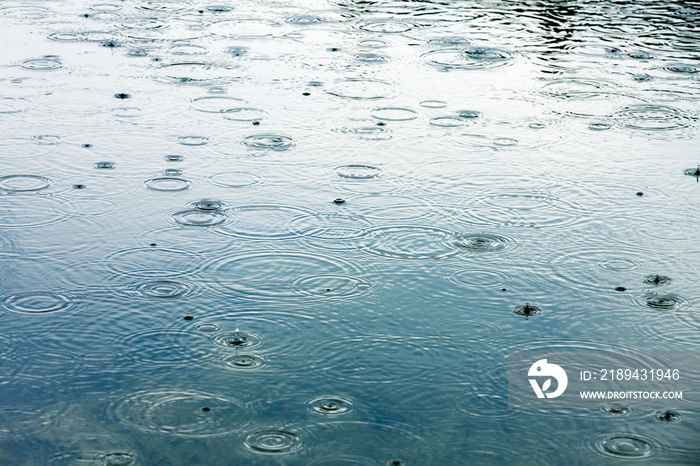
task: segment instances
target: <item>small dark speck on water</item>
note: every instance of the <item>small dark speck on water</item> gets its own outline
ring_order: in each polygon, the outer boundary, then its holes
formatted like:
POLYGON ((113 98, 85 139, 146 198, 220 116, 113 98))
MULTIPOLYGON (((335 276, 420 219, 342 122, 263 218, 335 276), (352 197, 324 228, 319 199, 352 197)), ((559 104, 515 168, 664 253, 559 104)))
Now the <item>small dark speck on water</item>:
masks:
POLYGON ((89 18, 90 16, 90 15, 86 13, 86 14, 81 15, 86 18, 89 18))
POLYGON ((310 96, 311 94, 308 92, 303 92, 302 95, 306 96, 310 96))
POLYGON ((150 246, 153 247, 157 246, 157 243, 150 243, 150 246))
POLYGON ((84 189, 87 187, 83 184, 76 184, 72 186, 74 187, 72 188, 77 189, 84 189))
POLYGON ((157 57, 155 57, 151 59, 153 60, 151 61, 157 62, 161 61, 161 59, 157 57))
POLYGON ((183 317, 184 320, 189 321, 193 320, 193 316, 190 316, 188 315, 183 317))
POLYGON ((637 192, 636 195, 640 197, 641 197, 645 194, 644 193, 640 191, 641 192, 637 192))
POLYGON ((260 124, 260 122, 258 121, 254 121, 251 123, 255 126, 259 126, 260 124))
POLYGON ((379 126, 384 126, 387 124, 383 122, 377 122, 376 125, 379 126))
POLYGON ((502 288, 501 291, 507 291, 507 289, 506 288, 502 288))
POLYGON ((616 289, 614 290, 619 291, 626 291, 626 287, 620 286, 614 288, 616 289))
POLYGON ((119 93, 114 95, 115 98, 122 99, 122 100, 132 97, 128 94, 124 93, 119 93))
POLYGON ((329 288, 326 289, 327 292, 332 290, 329 288))
POLYGON ((85 148, 90 148, 93 146, 90 144, 82 144, 82 147, 85 148))
POLYGON ((211 408, 207 407, 203 407, 202 410, 203 412, 207 412, 211 411, 211 408))
POLYGON ((338 205, 340 205, 346 202, 344 199, 340 198, 336 198, 333 202, 338 205))

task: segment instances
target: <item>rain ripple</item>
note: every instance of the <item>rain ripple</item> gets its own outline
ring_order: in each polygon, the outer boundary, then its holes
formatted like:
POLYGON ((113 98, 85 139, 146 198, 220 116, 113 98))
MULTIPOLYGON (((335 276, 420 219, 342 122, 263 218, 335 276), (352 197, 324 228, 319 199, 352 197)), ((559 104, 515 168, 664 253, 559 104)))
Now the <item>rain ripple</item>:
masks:
POLYGON ((184 437, 204 438, 221 435, 244 428, 249 422, 249 414, 244 406, 232 399, 219 395, 196 391, 178 390, 137 391, 124 397, 108 407, 109 417, 127 426, 148 433, 160 433, 184 437))

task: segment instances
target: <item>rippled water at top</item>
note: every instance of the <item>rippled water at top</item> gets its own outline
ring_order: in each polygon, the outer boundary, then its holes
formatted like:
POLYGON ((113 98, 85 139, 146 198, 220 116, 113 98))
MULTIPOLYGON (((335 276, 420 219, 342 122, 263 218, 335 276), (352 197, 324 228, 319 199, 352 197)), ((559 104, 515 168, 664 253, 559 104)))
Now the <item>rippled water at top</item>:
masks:
POLYGON ((549 412, 508 409, 506 355, 512 350, 561 349, 669 350, 700 351, 698 128, 700 92, 699 10, 693 2, 609 1, 552 2, 330 0, 202 3, 150 0, 63 2, 13 0, 0 4, 0 35, 4 44, 0 70, 0 364, 0 464, 262 464, 327 465, 592 464, 644 461, 654 464, 698 464, 698 410, 644 409, 602 402, 599 409, 549 412))

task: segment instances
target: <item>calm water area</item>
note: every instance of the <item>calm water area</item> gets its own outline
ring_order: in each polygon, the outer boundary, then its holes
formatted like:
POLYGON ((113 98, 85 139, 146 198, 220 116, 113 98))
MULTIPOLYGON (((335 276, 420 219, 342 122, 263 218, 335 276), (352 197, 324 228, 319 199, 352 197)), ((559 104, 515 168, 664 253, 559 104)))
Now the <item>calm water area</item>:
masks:
POLYGON ((679 407, 640 408, 620 401, 583 409, 516 409, 508 406, 508 353, 514 351, 610 350, 634 353, 643 367, 647 350, 700 353, 700 5, 686 1, 258 0, 184 2, 180 0, 1 0, 0 13, 0 465, 489 465, 700 464, 700 388, 679 407))

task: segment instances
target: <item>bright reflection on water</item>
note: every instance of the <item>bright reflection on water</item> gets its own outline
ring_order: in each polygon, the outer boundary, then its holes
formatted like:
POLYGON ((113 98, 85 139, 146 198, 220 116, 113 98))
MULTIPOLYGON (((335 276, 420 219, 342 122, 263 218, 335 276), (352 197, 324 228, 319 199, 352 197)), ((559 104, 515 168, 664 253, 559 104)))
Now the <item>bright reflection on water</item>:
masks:
POLYGON ((542 412, 507 409, 507 352, 522 349, 700 350, 700 295, 697 288, 700 179, 698 144, 700 10, 690 2, 614 1, 436 1, 278 0, 196 3, 173 0, 75 1, 13 0, 0 3, 3 56, 0 66, 0 325, 0 464, 256 464, 323 465, 596 464, 634 459, 656 463, 698 464, 698 411, 643 410, 612 403, 590 410, 542 412))

